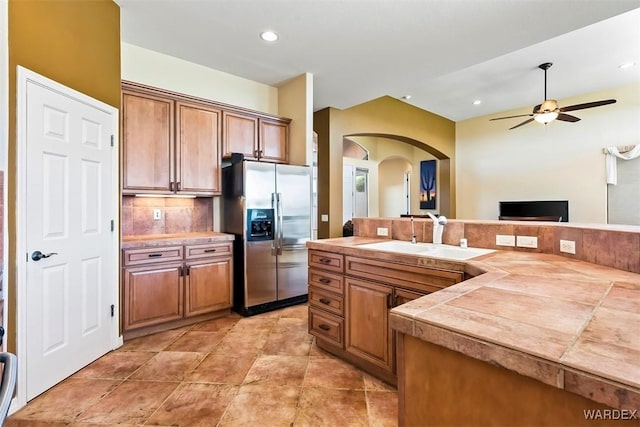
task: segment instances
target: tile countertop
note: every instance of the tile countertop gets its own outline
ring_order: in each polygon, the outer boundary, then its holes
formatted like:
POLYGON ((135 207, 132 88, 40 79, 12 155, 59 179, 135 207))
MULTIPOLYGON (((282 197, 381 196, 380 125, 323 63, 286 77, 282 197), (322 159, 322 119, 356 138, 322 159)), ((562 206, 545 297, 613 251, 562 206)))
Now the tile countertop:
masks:
POLYGON ((216 232, 193 232, 191 233, 161 234, 162 235, 143 235, 123 236, 121 244, 122 249, 132 249, 173 245, 202 244, 226 241, 231 241, 235 239, 235 235, 216 232))
MULTIPOLYGON (((376 252, 376 258, 471 272, 476 277, 392 309, 389 323, 396 330, 505 368, 618 409, 640 410, 640 275, 550 254, 499 251, 467 261, 445 262, 421 256, 376 252)), ((363 256, 373 250, 357 247, 381 239, 350 237, 309 242, 309 248, 363 256)))

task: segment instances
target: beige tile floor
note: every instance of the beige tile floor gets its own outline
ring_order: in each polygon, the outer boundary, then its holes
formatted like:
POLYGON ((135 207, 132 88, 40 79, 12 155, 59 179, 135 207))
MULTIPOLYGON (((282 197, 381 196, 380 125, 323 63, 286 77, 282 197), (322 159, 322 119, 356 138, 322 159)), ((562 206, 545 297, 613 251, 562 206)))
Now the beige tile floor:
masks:
POLYGON ((397 393, 395 389, 316 347, 312 336, 307 333, 307 305, 301 305, 247 318, 234 315, 127 341, 122 347, 106 355, 30 402, 6 420, 5 426, 101 426, 105 425, 210 426, 397 426, 397 393))

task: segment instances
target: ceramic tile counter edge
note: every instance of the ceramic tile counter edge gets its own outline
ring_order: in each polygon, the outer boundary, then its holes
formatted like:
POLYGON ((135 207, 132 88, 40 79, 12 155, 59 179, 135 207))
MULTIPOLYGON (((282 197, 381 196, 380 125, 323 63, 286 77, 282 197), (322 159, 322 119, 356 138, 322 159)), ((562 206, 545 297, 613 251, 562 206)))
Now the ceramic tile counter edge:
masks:
POLYGON ((194 233, 179 233, 175 234, 124 236, 121 243, 122 249, 133 249, 164 246, 171 245, 179 245, 202 244, 227 241, 232 241, 236 238, 233 234, 229 234, 216 232, 198 232, 194 233))

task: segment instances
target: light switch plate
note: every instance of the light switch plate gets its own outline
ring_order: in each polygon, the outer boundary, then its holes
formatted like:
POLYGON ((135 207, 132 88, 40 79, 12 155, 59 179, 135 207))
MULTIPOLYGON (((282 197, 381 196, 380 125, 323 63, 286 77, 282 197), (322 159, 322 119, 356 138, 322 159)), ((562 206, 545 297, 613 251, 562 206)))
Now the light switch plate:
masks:
POLYGON ((388 236, 388 228, 384 227, 378 227, 377 230, 377 235, 380 236, 388 236))
POLYGON ((322 214, 321 217, 321 222, 328 222, 329 218, 328 214, 322 214))
POLYGON ((516 246, 520 247, 531 248, 537 248, 537 237, 535 236, 517 236, 516 241, 516 246))
POLYGON ((511 246, 511 247, 515 246, 515 240, 516 240, 514 235, 496 235, 496 245, 499 246, 511 246))

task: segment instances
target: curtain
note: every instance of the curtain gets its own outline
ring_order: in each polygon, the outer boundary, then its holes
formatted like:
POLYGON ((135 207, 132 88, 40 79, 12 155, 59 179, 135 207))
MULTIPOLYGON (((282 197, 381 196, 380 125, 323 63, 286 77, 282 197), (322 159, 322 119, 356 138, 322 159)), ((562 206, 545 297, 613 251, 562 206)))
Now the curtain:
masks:
POLYGON ((630 145, 632 146, 616 147, 608 147, 603 149, 606 156, 606 170, 607 184, 617 185, 617 158, 625 160, 631 160, 640 157, 640 145, 630 145))

